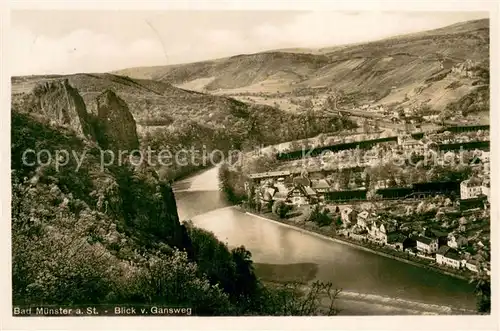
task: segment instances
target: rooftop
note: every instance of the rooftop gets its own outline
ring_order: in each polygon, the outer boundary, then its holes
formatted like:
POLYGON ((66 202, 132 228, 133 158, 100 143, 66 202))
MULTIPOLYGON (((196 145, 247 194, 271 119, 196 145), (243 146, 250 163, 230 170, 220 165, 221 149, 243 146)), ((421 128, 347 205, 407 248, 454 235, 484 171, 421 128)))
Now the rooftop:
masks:
POLYGON ((297 178, 296 176, 293 180, 294 185, 310 186, 310 184, 311 184, 309 179, 305 177, 299 176, 297 178))
POLYGON ((436 239, 432 239, 424 236, 419 236, 416 240, 417 242, 421 242, 427 245, 431 244, 436 239))
POLYGON ((314 182, 313 180, 311 184, 312 188, 317 189, 328 189, 330 188, 330 184, 324 179, 320 179, 315 181, 314 182))
POLYGON ((480 186, 481 184, 481 180, 479 178, 473 177, 472 178, 465 180, 461 183, 463 185, 467 187, 480 186))
POLYGON ((316 195, 316 192, 309 186, 304 186, 304 189, 307 195, 316 195))
POLYGON ((272 172, 267 172, 250 174, 249 177, 253 179, 263 178, 281 176, 286 176, 290 175, 290 171, 276 171, 272 172))
POLYGON ((368 211, 365 210, 358 214, 358 216, 366 219, 369 215, 368 211))
POLYGON ((450 248, 444 255, 446 257, 450 259, 457 260, 461 260, 460 254, 455 250, 450 248))
POLYGON ((387 239, 388 243, 399 243, 404 241, 407 237, 401 233, 397 232, 393 232, 393 233, 388 234, 387 239))
POLYGON ((444 245, 440 247, 436 253, 438 255, 440 255, 445 256, 445 255, 451 248, 448 246, 444 245))

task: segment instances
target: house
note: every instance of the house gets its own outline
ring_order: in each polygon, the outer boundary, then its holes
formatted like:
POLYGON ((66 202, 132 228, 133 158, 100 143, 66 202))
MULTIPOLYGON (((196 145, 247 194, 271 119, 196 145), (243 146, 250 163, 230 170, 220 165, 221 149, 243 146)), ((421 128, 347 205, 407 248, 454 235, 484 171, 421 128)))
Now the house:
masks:
POLYGON ((326 179, 318 179, 320 180, 311 181, 311 188, 316 192, 319 194, 321 194, 327 192, 331 189, 331 185, 329 183, 326 179))
POLYGON ((426 237, 432 238, 436 238, 438 241, 438 246, 446 245, 448 241, 448 232, 440 229, 432 228, 425 228, 424 235, 426 237))
POLYGON ((391 233, 396 231, 396 226, 392 223, 388 221, 376 220, 374 220, 371 224, 370 230, 369 233, 373 238, 385 244, 387 244, 388 240, 388 235, 391 233))
POLYGON ((466 210, 479 208, 480 209, 484 209, 485 207, 485 203, 487 203, 487 201, 486 197, 480 196, 481 197, 466 199, 460 199, 459 202, 459 206, 461 211, 465 211, 466 210))
POLYGON ((387 235, 387 244, 395 249, 403 251, 406 247, 405 242, 407 238, 408 237, 399 232, 392 232, 387 235))
POLYGON ((405 141, 401 143, 401 145, 404 151, 409 152, 413 151, 414 152, 419 153, 423 153, 424 151, 425 146, 419 141, 414 139, 409 139, 405 141))
POLYGON ((368 229, 371 222, 369 216, 370 216, 369 212, 365 210, 366 211, 363 211, 357 215, 357 224, 359 228, 364 229, 368 229))
POLYGON ((356 223, 357 217, 357 211, 349 207, 346 208, 344 208, 341 212, 341 219, 344 225, 346 226, 356 223))
POLYGON ((295 185, 287 194, 287 199, 293 204, 298 206, 315 203, 317 202, 317 196, 315 192, 308 186, 299 185, 295 185))
POLYGON ((459 235, 452 233, 451 232, 448 236, 447 246, 451 247, 449 248, 457 249, 463 246, 467 245, 468 241, 464 236, 459 235))
POLYGON ((480 263, 476 258, 472 258, 467 261, 466 260, 465 266, 467 269, 473 272, 479 272, 480 268, 480 263))
POLYGON ((468 199, 477 198, 481 193, 482 195, 481 181, 477 178, 473 177, 473 178, 468 179, 461 182, 460 187, 460 195, 461 199, 465 200, 468 199))
POLYGON ((439 115, 433 114, 435 115, 426 115, 422 116, 424 120, 429 121, 435 121, 439 119, 439 115))
POLYGON ((417 250, 426 254, 431 254, 435 253, 438 249, 438 239, 436 238, 431 238, 423 236, 419 236, 416 240, 416 246, 417 250))
POLYGON ((270 172, 258 173, 250 174, 249 177, 251 179, 255 182, 259 182, 263 180, 270 179, 277 179, 281 177, 285 177, 290 175, 290 171, 276 171, 274 172, 270 172))
POLYGON ((415 248, 416 246, 416 242, 415 238, 410 237, 406 237, 406 238, 403 242, 403 246, 404 250, 409 249, 415 248))
POLYGON ((262 208, 269 208, 271 204, 272 206, 273 201, 273 197, 276 191, 276 188, 268 186, 263 186, 259 191, 259 198, 262 208))
POLYGON ((374 220, 372 221, 368 228, 368 232, 371 237, 376 240, 381 240, 382 234, 380 230, 380 228, 382 224, 379 220, 374 220))
POLYGON ((488 180, 484 180, 481 186, 481 194, 487 197, 488 202, 490 202, 490 181, 488 180))
POLYGON ((457 269, 461 268, 461 259, 459 253, 455 250, 445 245, 445 246, 440 247, 438 251, 436 253, 436 261, 438 264, 443 265, 457 269))
POLYGON ((490 161, 490 152, 486 151, 480 151, 482 152, 480 156, 479 157, 482 162, 485 163, 490 161))
POLYGON ((274 201, 288 201, 288 197, 286 192, 283 192, 280 191, 276 192, 273 198, 274 201))

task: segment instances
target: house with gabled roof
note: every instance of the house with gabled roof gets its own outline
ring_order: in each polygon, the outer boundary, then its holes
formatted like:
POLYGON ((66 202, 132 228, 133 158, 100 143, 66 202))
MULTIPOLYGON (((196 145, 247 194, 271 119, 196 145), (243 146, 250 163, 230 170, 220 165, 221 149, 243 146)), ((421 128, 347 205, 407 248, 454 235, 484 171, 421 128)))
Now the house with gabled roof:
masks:
POLYGON ((303 205, 317 203, 317 195, 315 191, 309 186, 299 185, 301 184, 296 184, 293 188, 288 191, 287 198, 291 203, 298 206, 303 205))
POLYGON ((368 229, 371 224, 369 217, 370 215, 368 211, 364 210, 357 215, 357 226, 362 229, 368 229))
POLYGON ((357 219, 357 211, 354 209, 349 207, 345 207, 347 208, 342 209, 341 214, 341 219, 344 225, 345 226, 349 226, 356 223, 357 219))
POLYGON ((438 239, 436 238, 431 238, 423 236, 420 236, 416 238, 416 246, 417 250, 426 254, 431 254, 435 253, 438 249, 438 239))
POLYGON ((396 232, 392 232, 387 235, 387 244, 395 249, 403 251, 405 247, 405 241, 406 243, 407 236, 401 233, 402 232, 394 231, 396 232))
POLYGON ((273 201, 273 197, 277 189, 275 187, 269 186, 262 186, 258 192, 259 195, 258 195, 261 206, 265 209, 265 208, 269 208, 273 201))
POLYGON ((300 185, 305 187, 310 186, 311 186, 311 181, 306 177, 302 176, 298 176, 293 178, 293 185, 295 186, 300 185))
POLYGON ((324 193, 330 190, 331 188, 331 186, 329 182, 325 179, 321 179, 317 180, 311 181, 311 188, 317 192, 319 194, 324 193))
POLYGON ((468 241, 467 238, 461 235, 455 233, 451 233, 448 235, 447 246, 454 249, 460 248, 466 245, 467 245, 468 241))
POLYGON ((447 244, 449 232, 442 229, 433 227, 429 227, 431 228, 424 228, 424 236, 431 238, 436 238, 438 241, 438 246, 445 245, 447 244))
POLYGON ((470 258, 470 259, 466 261, 465 266, 470 271, 478 273, 481 268, 479 260, 475 258, 470 258))
POLYGON ((486 196, 487 201, 490 202, 490 180, 488 179, 484 180, 483 181, 481 187, 481 191, 482 195, 486 196))
POLYGON ((436 263, 457 269, 461 268, 461 260, 462 260, 459 253, 454 249, 449 247, 445 245, 440 247, 438 251, 436 253, 436 263))
POLYGON ((382 243, 387 244, 388 240, 388 235, 391 233, 396 231, 397 227, 391 220, 373 219, 369 231, 370 236, 374 238, 376 240, 382 243))

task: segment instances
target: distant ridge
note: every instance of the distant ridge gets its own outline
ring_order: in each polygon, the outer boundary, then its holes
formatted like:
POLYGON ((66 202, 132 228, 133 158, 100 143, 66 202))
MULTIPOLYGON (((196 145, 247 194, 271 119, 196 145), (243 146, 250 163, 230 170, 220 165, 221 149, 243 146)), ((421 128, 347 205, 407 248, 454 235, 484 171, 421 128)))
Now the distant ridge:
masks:
POLYGON ((489 71, 489 18, 458 23, 442 28, 393 37, 375 41, 316 49, 293 48, 249 54, 242 54, 224 58, 193 63, 164 66, 132 68, 115 71, 116 74, 139 78, 146 78, 170 83, 178 86, 215 93, 233 94, 290 92, 302 88, 326 87, 341 90, 347 93, 357 93, 356 98, 361 102, 376 101, 385 104, 404 101, 408 97, 419 102, 428 102, 433 109, 444 109, 449 103, 457 101, 474 90, 473 80, 465 80, 447 76, 451 68, 469 60, 474 62, 484 70, 489 71), (456 80, 461 80, 461 87, 446 88, 456 80))

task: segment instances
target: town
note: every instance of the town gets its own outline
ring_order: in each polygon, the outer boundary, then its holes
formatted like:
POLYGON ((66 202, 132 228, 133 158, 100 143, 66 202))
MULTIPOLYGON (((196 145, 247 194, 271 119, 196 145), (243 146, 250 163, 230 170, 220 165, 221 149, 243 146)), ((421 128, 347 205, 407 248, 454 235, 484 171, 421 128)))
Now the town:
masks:
POLYGON ((490 210, 489 125, 456 125, 423 132, 398 132, 394 135, 387 131, 362 135, 356 134, 329 141, 329 145, 314 144, 292 145, 280 150, 274 147, 269 155, 260 157, 274 160, 268 163, 268 171, 250 173, 244 187, 248 198, 247 206, 267 217, 377 251, 456 275, 468 277, 478 273, 490 274, 490 210))

